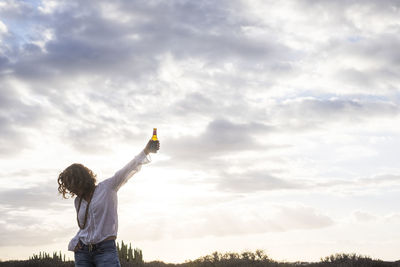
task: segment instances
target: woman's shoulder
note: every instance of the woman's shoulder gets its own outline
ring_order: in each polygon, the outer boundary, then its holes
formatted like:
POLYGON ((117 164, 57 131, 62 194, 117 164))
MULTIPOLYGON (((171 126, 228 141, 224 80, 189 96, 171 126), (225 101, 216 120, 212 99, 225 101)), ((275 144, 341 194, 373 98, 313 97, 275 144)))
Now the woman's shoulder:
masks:
POLYGON ((112 181, 111 178, 108 178, 100 182, 97 186, 98 187, 97 190, 101 191, 110 189, 112 185, 111 186, 112 181))
POLYGON ((108 195, 113 194, 114 190, 112 190, 112 185, 109 179, 106 179, 97 184, 94 197, 97 199, 103 199, 108 195))

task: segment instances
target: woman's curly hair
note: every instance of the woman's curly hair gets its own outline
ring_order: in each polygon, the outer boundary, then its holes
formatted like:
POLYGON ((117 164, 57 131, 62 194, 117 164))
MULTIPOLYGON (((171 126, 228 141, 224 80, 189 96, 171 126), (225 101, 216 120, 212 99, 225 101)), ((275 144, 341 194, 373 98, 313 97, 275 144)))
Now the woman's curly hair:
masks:
POLYGON ((69 197, 65 195, 70 193, 71 197, 77 195, 80 197, 84 197, 90 194, 95 187, 96 179, 96 175, 89 169, 82 164, 74 163, 68 167, 62 172, 59 174, 58 181, 58 185, 59 185, 58 189, 59 193, 63 195, 63 198, 67 199, 69 197))

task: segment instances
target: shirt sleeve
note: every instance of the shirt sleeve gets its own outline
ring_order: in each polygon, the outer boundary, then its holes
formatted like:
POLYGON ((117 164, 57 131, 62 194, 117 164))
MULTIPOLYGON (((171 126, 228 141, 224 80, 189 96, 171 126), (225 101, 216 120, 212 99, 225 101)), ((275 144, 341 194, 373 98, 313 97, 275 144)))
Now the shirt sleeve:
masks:
POLYGON ((113 190, 118 191, 120 187, 126 183, 133 175, 139 171, 140 171, 142 165, 151 162, 151 160, 150 155, 146 155, 143 150, 141 153, 140 153, 121 169, 114 174, 115 175, 110 178, 109 178, 105 181, 113 190))

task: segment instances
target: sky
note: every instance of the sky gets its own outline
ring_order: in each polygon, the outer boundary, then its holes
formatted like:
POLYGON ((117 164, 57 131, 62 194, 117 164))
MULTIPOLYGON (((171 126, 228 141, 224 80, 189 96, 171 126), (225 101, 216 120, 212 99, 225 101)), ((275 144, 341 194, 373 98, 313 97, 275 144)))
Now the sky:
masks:
POLYGON ((162 149, 119 190, 119 220, 118 241, 131 242, 133 247, 142 249, 145 261, 185 262, 218 251, 222 253, 261 249, 272 259, 291 261, 315 261, 335 253, 355 253, 390 261, 399 260, 400 238, 400 171, 397 152, 400 147, 400 2, 396 0, 297 0, 281 1, 259 0, 171 0, 65 1, 41 0, 29 1, 1 0, 0 8, 0 260, 27 259, 35 253, 61 251, 73 260, 73 253, 66 250, 68 243, 78 230, 72 199, 62 199, 57 190, 58 174, 73 162, 81 163, 93 170, 99 182, 110 177, 143 149, 156 126, 162 149))

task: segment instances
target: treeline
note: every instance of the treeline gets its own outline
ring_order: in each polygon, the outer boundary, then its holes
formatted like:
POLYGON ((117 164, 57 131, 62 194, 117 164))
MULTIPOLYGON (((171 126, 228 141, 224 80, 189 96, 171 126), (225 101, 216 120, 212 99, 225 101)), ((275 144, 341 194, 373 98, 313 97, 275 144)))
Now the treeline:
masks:
MULTIPOLYGON (((129 246, 122 241, 120 246, 117 242, 117 249, 119 257, 121 263, 121 267, 245 267, 249 266, 260 267, 295 267, 299 266, 320 267, 382 267, 400 267, 400 261, 394 262, 386 262, 368 257, 355 254, 336 254, 323 258, 318 262, 311 263, 305 262, 278 262, 271 259, 265 254, 263 250, 257 250, 253 252, 246 251, 239 254, 232 252, 224 254, 217 252, 201 257, 197 259, 178 264, 166 263, 160 261, 144 262, 142 251, 136 248, 134 250, 129 242, 129 246)), ((65 261, 65 255, 55 252, 51 255, 41 251, 38 255, 34 255, 25 261, 14 261, 0 262, 0 267, 74 267, 74 261, 65 261)))
POLYGON ((309 263, 307 262, 278 262, 271 259, 261 250, 257 250, 255 253, 251 252, 242 252, 241 254, 235 253, 225 253, 223 254, 216 252, 210 255, 205 256, 193 261, 189 261, 178 266, 183 267, 243 267, 247 266, 262 267, 292 267, 296 266, 323 267, 329 266, 330 267, 396 267, 400 267, 400 262, 386 262, 379 260, 375 260, 368 257, 355 254, 337 254, 322 258, 320 262, 309 263))
MULTIPOLYGON (((20 261, 14 261, 0 262, 0 267, 75 267, 74 261, 66 260, 66 256, 60 252, 54 252, 50 255, 49 253, 43 252, 39 252, 39 254, 35 254, 28 259, 30 260, 20 261)), ((117 241, 117 250, 120 262, 122 267, 135 267, 144 266, 143 255, 142 251, 137 248, 132 249, 131 243, 129 243, 129 247, 122 240, 121 245, 117 241)))

